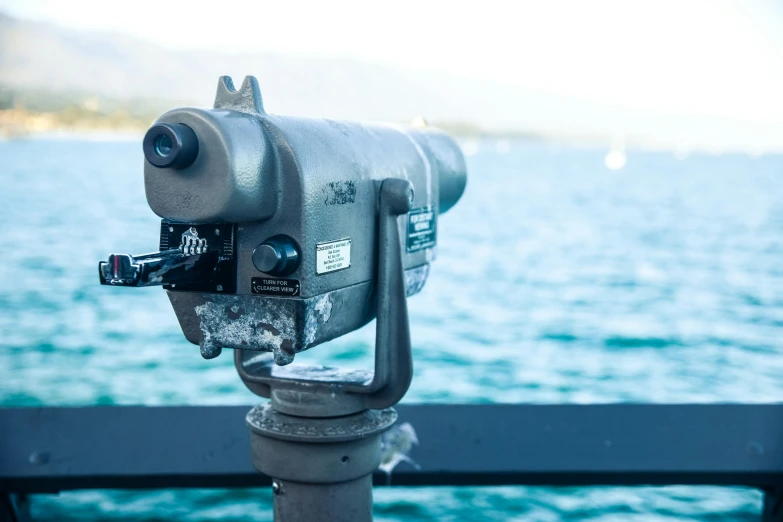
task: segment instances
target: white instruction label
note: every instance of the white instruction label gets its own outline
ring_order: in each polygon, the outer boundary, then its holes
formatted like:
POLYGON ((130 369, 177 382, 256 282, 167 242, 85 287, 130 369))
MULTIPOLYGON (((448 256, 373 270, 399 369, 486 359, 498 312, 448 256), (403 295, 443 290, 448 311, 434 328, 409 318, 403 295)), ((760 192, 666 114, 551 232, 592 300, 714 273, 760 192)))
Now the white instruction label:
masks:
POLYGON ((330 242, 316 244, 316 272, 318 275, 349 268, 351 263, 351 239, 348 238, 330 242))

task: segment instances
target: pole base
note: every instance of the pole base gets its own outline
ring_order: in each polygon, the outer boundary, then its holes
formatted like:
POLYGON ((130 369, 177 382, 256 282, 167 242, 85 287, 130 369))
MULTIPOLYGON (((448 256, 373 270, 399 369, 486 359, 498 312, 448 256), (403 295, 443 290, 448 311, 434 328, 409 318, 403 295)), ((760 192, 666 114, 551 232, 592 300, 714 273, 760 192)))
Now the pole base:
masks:
POLYGON ((323 520, 353 522, 367 522, 372 520, 372 472, 378 468, 381 458, 381 434, 393 425, 397 417, 394 409, 368 410, 348 416, 328 418, 312 418, 291 416, 276 411, 267 403, 253 408, 246 417, 251 433, 251 447, 253 466, 273 479, 275 521, 282 522, 305 520, 323 520))
POLYGON ((273 484, 274 496, 274 518, 276 522, 289 521, 367 522, 372 520, 372 475, 368 474, 354 480, 333 484, 309 484, 275 479, 273 484))

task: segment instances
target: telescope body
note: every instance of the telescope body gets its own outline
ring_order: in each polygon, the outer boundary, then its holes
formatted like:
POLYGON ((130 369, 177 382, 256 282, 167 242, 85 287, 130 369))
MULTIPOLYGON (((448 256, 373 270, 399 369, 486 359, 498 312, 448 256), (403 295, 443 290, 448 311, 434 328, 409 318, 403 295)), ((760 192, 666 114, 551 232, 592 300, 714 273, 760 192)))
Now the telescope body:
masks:
MULTIPOLYGON (((151 209, 162 218, 159 261, 167 267, 162 275, 151 258, 149 275, 136 275, 136 281, 164 284, 187 340, 200 345, 205 358, 217 355, 222 347, 273 352, 277 364, 289 364, 296 353, 356 329, 373 319, 375 310, 373 303, 378 262, 378 213, 380 181, 393 177, 409 180, 413 188, 411 211, 398 222, 407 296, 422 289, 436 251, 438 216, 453 206, 461 196, 466 184, 466 167, 460 148, 447 134, 435 128, 347 122, 266 114, 255 79, 248 76, 239 91, 223 76, 213 109, 179 108, 162 115, 145 138, 145 192, 151 209), (178 275, 167 280, 166 273, 178 275)), ((132 260, 102 262, 102 279, 122 285, 121 264, 132 260)))

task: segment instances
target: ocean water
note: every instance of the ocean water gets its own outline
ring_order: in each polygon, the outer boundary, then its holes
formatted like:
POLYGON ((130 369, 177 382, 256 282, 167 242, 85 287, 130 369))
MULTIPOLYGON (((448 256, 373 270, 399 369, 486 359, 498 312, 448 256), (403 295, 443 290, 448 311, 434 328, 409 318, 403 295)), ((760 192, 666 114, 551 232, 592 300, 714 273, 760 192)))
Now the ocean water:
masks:
MULTIPOLYGON (((496 143, 488 141, 468 144, 469 184, 461 203, 440 219, 438 257, 424 291, 409 301, 416 369, 413 384, 404 402, 478 403, 739 402, 777 402, 783 399, 783 362, 779 342, 783 329, 783 156, 693 155, 680 160, 668 152, 630 152, 624 170, 607 170, 602 150, 576 149, 535 142, 496 143)), ((98 285, 96 263, 110 252, 142 253, 156 249, 158 220, 146 206, 138 141, 36 140, 0 141, 0 226, 6 247, 0 255, 0 406, 128 404, 252 404, 257 402, 236 377, 230 356, 207 361, 184 339, 161 289, 114 289, 98 285)), ((757 520, 762 498, 759 492, 741 488, 530 488, 526 487, 392 488, 375 488, 376 520, 573 520, 612 521, 757 520)), ((82 491, 32 497, 33 514, 39 520, 271 520, 271 492, 254 490, 82 491)), ((373 325, 298 356, 299 360, 369 368, 373 325)))

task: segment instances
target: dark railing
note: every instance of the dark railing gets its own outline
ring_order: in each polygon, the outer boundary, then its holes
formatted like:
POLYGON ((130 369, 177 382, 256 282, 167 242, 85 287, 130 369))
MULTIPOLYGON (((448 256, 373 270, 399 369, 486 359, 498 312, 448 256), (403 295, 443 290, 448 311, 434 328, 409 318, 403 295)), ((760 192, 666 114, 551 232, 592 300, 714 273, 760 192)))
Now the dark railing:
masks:
MULTIPOLYGON (((421 443, 409 453, 419 468, 402 462, 391 474, 392 486, 487 485, 692 485, 751 486, 765 490, 764 521, 783 521, 779 492, 783 483, 783 405, 750 405, 728 404, 698 405, 614 404, 598 405, 425 405, 398 405, 399 423, 411 423, 421 443)), ((0 520, 23 516, 25 494, 97 488, 144 489, 178 487, 243 487, 269 485, 271 480, 255 471, 250 464, 249 432, 243 420, 250 406, 210 407, 154 407, 124 406, 73 408, 0 408, 0 491, 6 493, 0 501, 0 520)), ((378 471, 374 482, 380 486, 390 483, 386 475, 378 471)))

